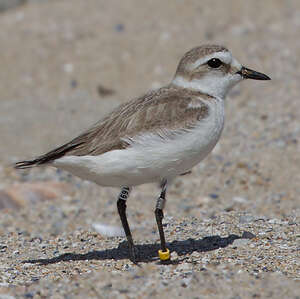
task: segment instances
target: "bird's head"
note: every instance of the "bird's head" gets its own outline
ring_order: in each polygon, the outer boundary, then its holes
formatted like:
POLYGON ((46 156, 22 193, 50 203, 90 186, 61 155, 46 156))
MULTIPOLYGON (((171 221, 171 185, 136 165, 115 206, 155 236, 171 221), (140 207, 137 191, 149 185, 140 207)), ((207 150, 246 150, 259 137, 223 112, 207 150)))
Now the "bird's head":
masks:
POLYGON ((215 45, 207 45, 194 48, 185 54, 178 65, 176 73, 172 83, 178 87, 196 90, 218 98, 224 98, 230 89, 236 84, 244 79, 267 80, 271 80, 268 76, 250 69, 243 66, 234 58, 229 50, 224 47, 215 45))

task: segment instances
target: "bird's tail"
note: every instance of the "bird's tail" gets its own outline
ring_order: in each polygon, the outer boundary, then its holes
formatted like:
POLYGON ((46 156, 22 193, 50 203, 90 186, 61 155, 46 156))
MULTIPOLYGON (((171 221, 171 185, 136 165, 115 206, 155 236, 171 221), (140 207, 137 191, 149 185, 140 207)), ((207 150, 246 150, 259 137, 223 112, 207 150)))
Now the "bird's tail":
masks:
POLYGON ((33 167, 41 164, 38 159, 33 159, 35 160, 27 160, 18 162, 14 164, 14 167, 17 169, 24 169, 33 167))
POLYGON ((73 149, 81 145, 81 143, 77 143, 73 144, 72 143, 68 143, 51 151, 32 160, 27 160, 18 162, 13 165, 17 169, 24 169, 33 167, 43 165, 50 163, 56 159, 60 158, 73 149))

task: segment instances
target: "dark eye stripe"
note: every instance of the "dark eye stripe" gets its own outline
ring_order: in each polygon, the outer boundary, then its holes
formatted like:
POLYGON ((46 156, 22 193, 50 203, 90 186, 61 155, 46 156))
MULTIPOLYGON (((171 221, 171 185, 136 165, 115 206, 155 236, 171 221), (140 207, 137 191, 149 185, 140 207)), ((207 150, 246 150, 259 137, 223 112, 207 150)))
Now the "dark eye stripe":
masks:
POLYGON ((206 63, 212 68, 217 68, 221 66, 222 65, 222 61, 220 59, 214 58, 212 59, 211 59, 206 63))

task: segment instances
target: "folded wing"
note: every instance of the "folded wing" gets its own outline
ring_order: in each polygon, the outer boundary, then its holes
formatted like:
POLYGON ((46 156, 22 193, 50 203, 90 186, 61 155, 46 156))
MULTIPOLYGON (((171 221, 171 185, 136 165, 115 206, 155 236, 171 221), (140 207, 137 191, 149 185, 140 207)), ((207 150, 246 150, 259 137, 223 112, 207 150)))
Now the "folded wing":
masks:
POLYGON ((75 155, 79 156, 90 155, 100 155, 108 151, 119 149, 124 149, 130 145, 129 140, 146 133, 158 134, 162 136, 166 136, 166 132, 170 133, 174 132, 183 131, 191 128, 209 115, 209 109, 205 102, 210 98, 209 96, 175 88, 170 86, 154 91, 150 92, 144 96, 124 104, 120 106, 92 127, 80 135, 69 142, 51 151, 32 160, 22 161, 15 164, 15 168, 26 168, 49 163, 66 155, 75 155))

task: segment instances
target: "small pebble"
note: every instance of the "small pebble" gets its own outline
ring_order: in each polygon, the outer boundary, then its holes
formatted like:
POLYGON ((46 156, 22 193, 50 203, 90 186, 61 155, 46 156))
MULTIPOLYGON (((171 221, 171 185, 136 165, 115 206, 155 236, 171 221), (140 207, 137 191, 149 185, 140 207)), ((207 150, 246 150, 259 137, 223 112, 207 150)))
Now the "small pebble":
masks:
POLYGON ((246 239, 252 239, 256 237, 254 234, 248 231, 244 231, 241 237, 241 238, 246 239))
POLYGON ((63 65, 63 68, 66 73, 72 73, 74 69, 74 67, 72 63, 67 63, 63 65))
POLYGON ((97 232, 103 236, 113 237, 120 236, 125 236, 125 235, 124 231, 122 227, 108 225, 100 223, 95 223, 91 225, 97 232))
POLYGON ((239 218, 239 223, 243 224, 253 222, 255 218, 253 217, 255 216, 249 215, 241 215, 239 218))
POLYGON ((72 80, 71 80, 70 84, 72 88, 76 88, 78 85, 78 81, 74 79, 72 80))
POLYGON ((249 244, 250 240, 248 239, 236 239, 232 244, 233 247, 243 247, 249 244))
POLYGON ((191 268, 190 264, 186 263, 181 263, 183 264, 179 264, 176 269, 176 270, 181 271, 191 270, 191 268))
POLYGON ((246 203, 247 201, 247 199, 242 197, 233 197, 233 201, 240 203, 246 203))
POLYGON ((179 256, 178 255, 176 251, 172 251, 174 252, 171 252, 171 259, 174 260, 178 259, 179 256))
POLYGON ((115 30, 118 32, 120 32, 124 31, 125 27, 124 24, 118 24, 115 26, 115 30))

